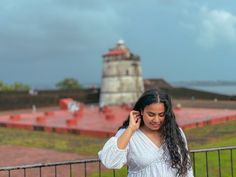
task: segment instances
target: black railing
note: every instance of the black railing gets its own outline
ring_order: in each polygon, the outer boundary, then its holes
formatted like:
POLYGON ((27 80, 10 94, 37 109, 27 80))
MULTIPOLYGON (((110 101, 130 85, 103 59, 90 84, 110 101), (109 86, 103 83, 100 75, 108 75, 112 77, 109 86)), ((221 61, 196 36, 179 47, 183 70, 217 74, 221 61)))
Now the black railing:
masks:
MULTIPOLYGON (((127 168, 125 167, 120 170, 106 170, 98 159, 90 159, 88 160, 79 160, 67 161, 51 163, 43 163, 37 164, 16 166, 6 167, 0 167, 0 177, 101 177, 105 176, 121 177, 126 176, 127 172, 127 168)), ((236 146, 231 146, 229 147, 222 147, 206 149, 192 150, 191 154, 193 165, 194 177, 236 177, 236 158, 233 156, 236 150, 236 146)))
POLYGON ((192 150, 191 153, 193 165, 194 176, 197 177, 205 176, 208 177, 212 176, 213 177, 236 177, 236 166, 233 164, 236 164, 236 157, 235 159, 233 152, 234 154, 236 150, 236 146, 231 146, 227 147, 222 147, 206 149, 192 150))

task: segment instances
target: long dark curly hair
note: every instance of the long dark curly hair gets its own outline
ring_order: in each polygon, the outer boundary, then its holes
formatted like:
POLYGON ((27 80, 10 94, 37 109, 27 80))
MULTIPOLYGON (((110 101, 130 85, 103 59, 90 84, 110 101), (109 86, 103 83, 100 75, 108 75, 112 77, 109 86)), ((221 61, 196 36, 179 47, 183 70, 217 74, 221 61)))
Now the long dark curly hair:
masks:
MULTIPOLYGON (((171 162, 170 163, 172 168, 176 169, 176 175, 180 177, 182 177, 186 176, 187 172, 191 167, 191 162, 188 150, 187 151, 187 146, 176 121, 175 115, 172 108, 172 105, 170 96, 164 92, 157 89, 151 89, 144 92, 135 104, 133 108, 133 110, 135 110, 141 112, 143 111, 145 107, 153 103, 163 103, 165 108, 165 116, 163 124, 160 130, 160 132, 166 148, 164 148, 165 154, 169 154, 171 162)), ((119 129, 123 128, 127 128, 129 124, 129 116, 127 119, 119 129)), ((144 125, 143 119, 141 117, 141 122, 140 126, 144 125)))

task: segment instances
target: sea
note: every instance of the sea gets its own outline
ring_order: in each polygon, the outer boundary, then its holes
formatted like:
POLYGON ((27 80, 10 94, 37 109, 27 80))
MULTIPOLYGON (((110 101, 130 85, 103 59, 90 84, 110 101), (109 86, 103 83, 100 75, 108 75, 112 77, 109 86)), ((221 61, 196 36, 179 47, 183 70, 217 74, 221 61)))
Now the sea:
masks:
POLYGON ((215 86, 182 86, 182 87, 194 89, 199 90, 212 92, 222 94, 233 96, 236 96, 236 85, 219 85, 215 86))

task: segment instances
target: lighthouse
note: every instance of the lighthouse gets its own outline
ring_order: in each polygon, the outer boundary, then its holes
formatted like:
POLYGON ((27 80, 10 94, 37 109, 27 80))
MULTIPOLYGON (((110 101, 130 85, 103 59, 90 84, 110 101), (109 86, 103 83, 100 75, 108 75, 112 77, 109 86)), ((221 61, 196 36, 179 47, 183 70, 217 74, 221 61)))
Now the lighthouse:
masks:
POLYGON ((99 105, 101 107, 109 105, 114 105, 131 104, 135 103, 144 90, 143 78, 142 77, 142 72, 140 64, 140 57, 131 53, 129 49, 126 46, 123 40, 119 40, 114 48, 110 49, 108 52, 103 55, 103 62, 102 79, 99 105))

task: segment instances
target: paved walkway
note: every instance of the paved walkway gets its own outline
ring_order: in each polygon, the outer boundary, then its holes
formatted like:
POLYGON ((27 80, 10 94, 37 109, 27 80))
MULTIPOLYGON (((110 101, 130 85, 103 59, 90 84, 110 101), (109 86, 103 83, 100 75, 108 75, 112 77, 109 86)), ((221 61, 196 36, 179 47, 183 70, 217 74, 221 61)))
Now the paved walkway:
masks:
MULTIPOLYGON (((82 156, 75 153, 68 153, 60 152, 52 150, 36 148, 19 147, 10 145, 0 145, 0 167, 12 166, 36 164, 40 164, 52 162, 60 162, 70 160, 89 159, 93 159, 97 157, 82 156)), ((61 177, 70 176, 70 166, 63 165, 65 166, 57 166, 57 177, 61 177)), ((72 171, 74 176, 84 176, 84 164, 78 165, 72 165, 72 171)), ((55 167, 48 167, 44 168, 43 167, 41 172, 43 177, 55 177, 55 167)), ((26 176, 36 177, 41 175, 40 174, 39 168, 34 168, 26 170, 26 176)), ((98 170, 98 164, 87 164, 87 174, 98 170)), ((24 170, 15 170, 11 172, 11 176, 16 177, 20 177, 24 176, 24 170)), ((0 177, 4 177, 8 176, 8 171, 0 171, 0 177)))

